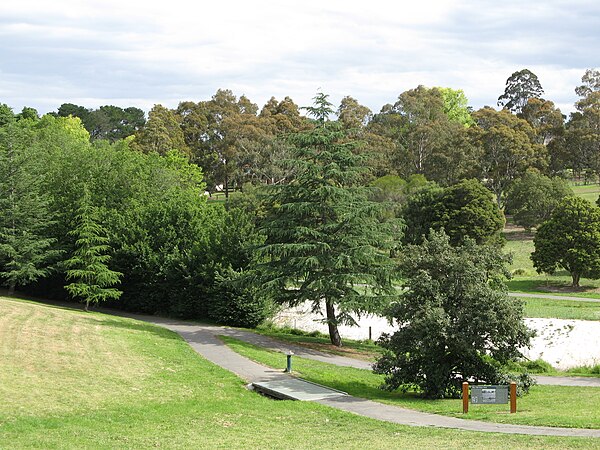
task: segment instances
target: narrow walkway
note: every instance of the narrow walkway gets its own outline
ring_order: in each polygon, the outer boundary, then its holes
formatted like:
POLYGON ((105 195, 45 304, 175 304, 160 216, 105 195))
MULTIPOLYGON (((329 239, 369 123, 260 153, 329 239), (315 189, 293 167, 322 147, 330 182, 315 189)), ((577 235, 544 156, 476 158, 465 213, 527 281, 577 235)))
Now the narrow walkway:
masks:
MULTIPOLYGON (((579 429, 499 424, 442 416, 383 404, 350 396, 320 400, 318 403, 375 419, 411 426, 430 426, 461 429, 471 431, 535 435, 600 438, 600 429, 579 429)), ((261 365, 239 355, 227 347, 217 336, 222 335, 237 337, 248 334, 262 342, 265 337, 242 331, 215 326, 190 323, 176 320, 130 314, 122 315, 162 326, 178 333, 202 356, 212 362, 236 374, 248 382, 280 379, 289 376, 279 371, 261 365)), ((342 357, 326 355, 329 358, 337 360, 342 357)))
MULTIPOLYGON (((265 348, 274 351, 278 351, 284 353, 291 350, 296 356, 328 363, 340 366, 351 367, 370 370, 372 366, 370 362, 342 356, 330 354, 290 343, 286 343, 272 338, 248 331, 222 327, 216 327, 219 335, 227 336, 265 348)), ((549 376, 535 376, 537 382, 541 385, 592 387, 600 387, 600 378, 594 377, 571 377, 549 376)))
POLYGON ((512 297, 527 298, 537 298, 557 300, 573 301, 592 302, 600 303, 600 298, 591 298, 583 297, 569 296, 546 294, 536 294, 516 292, 509 292, 508 295, 512 297))

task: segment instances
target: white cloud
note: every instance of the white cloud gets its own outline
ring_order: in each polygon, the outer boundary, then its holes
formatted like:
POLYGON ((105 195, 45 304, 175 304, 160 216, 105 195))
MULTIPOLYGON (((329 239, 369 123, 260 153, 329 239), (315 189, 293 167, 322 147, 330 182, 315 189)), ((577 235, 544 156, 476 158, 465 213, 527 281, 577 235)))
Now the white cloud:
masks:
POLYGON ((538 75, 548 97, 568 112, 576 99, 573 90, 584 70, 597 62, 590 57, 600 40, 595 21, 600 9, 593 1, 467 1, 375 2, 330 0, 325 2, 315 0, 286 2, 272 0, 201 2, 186 0, 157 1, 123 0, 27 0, 0 3, 0 100, 19 109, 26 104, 44 111, 55 110, 63 101, 93 106, 109 103, 147 108, 157 102, 173 107, 178 101, 207 99, 219 88, 228 88, 261 104, 273 95, 279 98, 289 95, 299 104, 308 104, 319 87, 336 101, 349 94, 376 111, 384 104, 395 101, 398 94, 419 84, 448 86, 463 89, 475 107, 494 105, 512 71, 528 67, 538 75))

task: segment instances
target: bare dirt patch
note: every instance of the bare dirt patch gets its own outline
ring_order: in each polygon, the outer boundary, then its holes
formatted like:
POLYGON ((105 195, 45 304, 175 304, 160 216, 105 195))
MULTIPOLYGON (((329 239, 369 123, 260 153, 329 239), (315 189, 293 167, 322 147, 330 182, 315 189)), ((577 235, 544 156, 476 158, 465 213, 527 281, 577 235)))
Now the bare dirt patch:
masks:
POLYGON ((507 240, 512 241, 532 240, 535 234, 532 230, 527 230, 524 228, 511 223, 506 223, 504 230, 504 235, 507 240))
MULTIPOLYGON (((550 293, 561 293, 565 294, 572 293, 600 293, 600 288, 592 288, 584 286, 575 287, 568 285, 540 285, 538 290, 550 293)), ((583 297, 582 300, 586 300, 583 297)))
POLYGON ((295 345, 301 346, 310 349, 341 356, 346 356, 352 358, 370 362, 374 360, 374 358, 378 356, 377 354, 365 351, 358 350, 353 348, 343 347, 337 347, 331 344, 326 344, 302 342, 294 342, 295 345))

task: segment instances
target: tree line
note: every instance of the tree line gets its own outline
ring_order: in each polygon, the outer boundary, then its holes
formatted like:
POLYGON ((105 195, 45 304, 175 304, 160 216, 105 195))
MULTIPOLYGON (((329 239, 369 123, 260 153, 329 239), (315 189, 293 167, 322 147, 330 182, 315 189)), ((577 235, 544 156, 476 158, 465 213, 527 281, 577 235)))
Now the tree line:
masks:
MULTIPOLYGON (((355 150, 368 156, 365 163, 369 168, 371 180, 388 175, 396 175, 404 179, 417 174, 446 187, 468 177, 484 180, 503 207, 508 187, 531 167, 548 176, 570 175, 587 180, 600 176, 598 92, 600 88, 600 73, 594 69, 587 69, 575 91, 580 97, 575 106, 576 110, 567 119, 552 101, 543 98, 544 91, 536 75, 526 69, 514 73, 508 78, 505 90, 498 100, 501 110, 485 107, 473 112, 462 90, 419 86, 401 93, 395 102, 383 106, 376 114, 349 96, 343 98, 335 113, 339 122, 361 145, 355 150)), ((207 190, 213 192, 218 188, 227 192, 242 188, 245 183, 269 184, 286 182, 289 175, 276 163, 290 153, 284 137, 311 128, 313 124, 289 96, 279 102, 273 97, 261 109, 244 96, 237 97, 230 90, 218 90, 210 99, 197 102, 183 101, 173 110, 157 104, 150 110, 147 121, 142 110, 134 107, 123 108, 109 105, 94 109, 67 103, 60 106, 54 115, 60 117, 79 117, 92 140, 116 140, 135 135, 132 146, 145 153, 156 152, 160 154, 176 149, 203 169, 207 190)), ((24 117, 35 115, 35 110, 26 107, 19 115, 24 117)))
POLYGON ((40 117, 30 107, 15 115, 7 105, 0 106, 0 276, 10 293, 16 289, 47 296, 79 298, 88 304, 103 301, 129 310, 219 321, 236 325, 255 326, 277 306, 309 302, 323 312, 333 344, 342 345, 337 327, 364 313, 386 314, 400 325, 399 332, 381 341, 389 351, 377 366, 391 388, 413 382, 431 396, 458 395, 461 380, 473 377, 495 383, 504 375, 500 366, 519 354, 515 349, 528 341, 529 334, 522 322, 522 303, 508 298, 501 282, 507 263, 501 252, 504 219, 501 206, 513 211, 526 227, 536 227, 550 216, 569 190, 560 176, 594 174, 593 157, 584 164, 577 158, 598 146, 599 72, 588 69, 576 91, 582 97, 568 122, 550 101, 544 100, 537 76, 526 70, 513 73, 500 100, 502 111, 487 107, 472 112, 462 91, 419 86, 401 94, 394 104, 385 105, 377 115, 347 96, 336 110, 321 93, 303 115, 292 99, 270 100, 261 110, 247 99, 221 89, 208 101, 180 103, 174 111, 157 104, 145 119, 136 108, 101 107, 96 110, 65 104, 57 112, 40 117), (468 307, 490 316, 468 329, 472 337, 459 337, 468 307), (204 193, 224 189, 228 202, 211 201, 204 193), (551 194, 545 203, 532 201, 531 190, 551 194), (406 347, 429 349, 407 361, 406 347), (427 330, 441 330, 433 342, 427 330), (508 327, 500 317, 515 317, 508 327), (397 371, 398 366, 410 366, 409 372, 397 371))

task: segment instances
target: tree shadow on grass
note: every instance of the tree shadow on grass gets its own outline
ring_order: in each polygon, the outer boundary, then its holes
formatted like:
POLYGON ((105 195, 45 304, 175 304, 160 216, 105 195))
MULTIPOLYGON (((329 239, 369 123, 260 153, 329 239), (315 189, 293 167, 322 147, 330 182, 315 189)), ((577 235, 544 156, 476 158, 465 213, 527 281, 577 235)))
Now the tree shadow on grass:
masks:
POLYGON ((89 316, 95 324, 112 328, 117 328, 135 331, 140 331, 153 334, 161 337, 162 338, 181 340, 178 334, 175 332, 159 326, 137 321, 127 321, 115 319, 104 316, 89 316))
MULTIPOLYGON (((508 289, 512 291, 517 291, 531 293, 535 294, 540 292, 547 293, 583 293, 597 290, 597 286, 584 284, 578 287, 573 287, 568 279, 546 279, 548 278, 533 279, 527 278, 529 279, 512 279, 507 282, 508 289)), ((556 272, 556 276, 570 276, 566 271, 556 272)), ((581 281, 585 284, 585 279, 581 281)))
POLYGON ((24 294, 17 292, 13 295, 9 296, 6 289, 0 289, 0 297, 7 300, 20 301, 46 307, 53 309, 57 309, 67 311, 82 311, 84 306, 82 303, 65 301, 46 299, 24 294))

